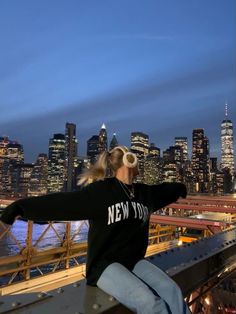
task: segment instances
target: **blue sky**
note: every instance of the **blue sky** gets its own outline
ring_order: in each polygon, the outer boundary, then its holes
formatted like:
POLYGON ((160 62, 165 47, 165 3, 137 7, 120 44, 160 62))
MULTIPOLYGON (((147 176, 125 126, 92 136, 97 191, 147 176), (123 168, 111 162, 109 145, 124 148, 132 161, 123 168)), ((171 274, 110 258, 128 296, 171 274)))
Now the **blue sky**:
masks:
POLYGON ((66 121, 77 124, 77 134, 79 141, 79 154, 86 154, 86 140, 93 134, 97 134, 103 122, 107 125, 109 140, 115 131, 119 142, 129 146, 131 131, 141 131, 150 135, 150 140, 163 150, 174 143, 174 136, 188 136, 190 148, 192 128, 204 128, 206 135, 210 138, 211 156, 220 156, 220 124, 224 116, 224 105, 227 100, 229 108, 229 117, 236 127, 236 2, 232 0, 148 0, 90 1, 68 0, 42 0, 38 1, 0 0, 0 37, 1 41, 0 56, 0 135, 7 135, 12 139, 18 140, 24 145, 26 161, 34 161, 38 153, 48 151, 48 140, 55 133, 63 133, 66 121))

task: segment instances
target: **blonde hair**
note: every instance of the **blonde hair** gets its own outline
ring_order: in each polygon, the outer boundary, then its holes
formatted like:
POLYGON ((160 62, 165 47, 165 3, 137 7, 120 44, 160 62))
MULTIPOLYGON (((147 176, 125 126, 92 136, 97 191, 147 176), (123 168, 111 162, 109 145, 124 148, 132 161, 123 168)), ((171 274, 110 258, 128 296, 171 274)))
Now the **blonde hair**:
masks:
POLYGON ((123 160, 124 151, 128 153, 128 149, 124 146, 120 146, 120 148, 118 147, 111 150, 110 152, 106 151, 102 152, 99 156, 97 162, 84 172, 80 177, 78 184, 81 185, 85 186, 95 181, 102 180, 106 177, 109 176, 114 176, 116 172, 123 164, 123 160))

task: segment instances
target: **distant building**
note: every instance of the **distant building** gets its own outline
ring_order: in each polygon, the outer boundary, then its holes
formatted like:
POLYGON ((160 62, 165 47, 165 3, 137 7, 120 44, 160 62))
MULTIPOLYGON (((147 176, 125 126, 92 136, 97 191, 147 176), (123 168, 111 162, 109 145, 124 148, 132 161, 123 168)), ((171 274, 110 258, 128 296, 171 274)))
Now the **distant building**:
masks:
POLYGON ((38 196, 43 195, 47 193, 47 189, 48 169, 48 159, 47 154, 42 153, 38 155, 36 162, 34 165, 32 173, 30 178, 30 182, 28 194, 30 196, 38 196))
POLYGON ((149 151, 149 137, 147 134, 140 132, 132 132, 131 135, 131 152, 135 153, 137 156, 139 163, 139 175, 136 176, 136 182, 143 182, 144 180, 144 165, 145 157, 148 155, 149 151))
POLYGON ((183 151, 182 147, 178 146, 170 146, 169 148, 164 151, 163 152, 163 159, 165 163, 175 163, 177 165, 182 165, 183 163, 183 151))
POLYGON ((17 189, 17 182, 16 171, 15 171, 17 166, 24 163, 24 153, 23 146, 16 141, 9 140, 9 138, 7 137, 0 137, 0 192, 2 192, 6 194, 13 195, 16 193, 17 189))
POLYGON ((72 123, 66 123, 65 142, 65 149, 66 157, 65 155, 66 171, 66 182, 65 187, 66 191, 72 191, 75 187, 75 172, 78 144, 78 142, 76 138, 76 125, 72 123))
POLYGON ((194 176, 195 182, 195 192, 204 193, 208 193, 209 191, 209 173, 210 175, 209 168, 209 142, 208 138, 204 135, 204 130, 202 129, 194 129, 192 135, 193 133, 192 146, 192 168, 194 176))
POLYGON ((118 146, 119 146, 116 136, 116 133, 113 133, 113 135, 112 140, 111 140, 109 149, 111 150, 118 146))
POLYGON ((190 160, 186 160, 188 161, 184 162, 184 166, 181 168, 180 172, 180 176, 182 179, 182 181, 186 186, 189 194, 190 193, 195 193, 196 191, 196 185, 194 175, 192 168, 192 164, 190 160))
POLYGON ((15 167, 16 175, 16 184, 17 188, 16 191, 19 197, 26 197, 29 195, 30 185, 31 176, 34 168, 34 164, 26 163, 28 164, 20 164, 15 167))
POLYGON ((224 170, 228 169, 233 181, 235 167, 234 164, 234 155, 233 134, 233 126, 232 122, 228 117, 228 110, 227 105, 226 103, 225 114, 225 118, 222 122, 221 125, 221 170, 224 170))
POLYGON ((9 164, 10 162, 8 156, 8 149, 9 139, 6 137, 0 137, 0 192, 5 192, 7 191, 7 187, 9 184, 9 175, 10 177, 9 170, 9 164))
POLYGON ((156 143, 151 143, 149 147, 149 151, 148 155, 154 156, 158 158, 160 158, 160 148, 156 147, 155 144, 156 143))
POLYGON ((101 153, 105 151, 107 151, 108 147, 107 133, 105 124, 104 123, 101 127, 99 134, 99 153, 101 153))
POLYGON ((144 166, 144 183, 151 185, 160 183, 160 170, 159 165, 160 161, 159 157, 151 154, 149 154, 145 157, 144 166))
POLYGON ((89 160, 91 164, 94 164, 96 161, 99 154, 99 136, 97 135, 93 135, 87 142, 87 155, 89 160))
POLYGON ((49 145, 48 164, 48 191, 49 193, 62 191, 64 189, 65 173, 65 166, 66 150, 65 135, 63 134, 54 134, 53 139, 52 137, 49 141, 49 145))
POLYGON ((164 163, 163 166, 163 170, 162 168, 163 174, 163 181, 168 182, 175 182, 179 181, 178 167, 177 166, 175 163, 170 163, 164 163))
POLYGON ((216 157, 212 157, 211 156, 209 166, 210 164, 210 178, 209 191, 214 194, 223 194, 223 187, 224 177, 223 173, 218 170, 217 162, 217 158, 216 157))
POLYGON ((175 146, 178 146, 182 148, 183 154, 183 162, 186 162, 188 159, 188 141, 187 137, 175 137, 175 146))

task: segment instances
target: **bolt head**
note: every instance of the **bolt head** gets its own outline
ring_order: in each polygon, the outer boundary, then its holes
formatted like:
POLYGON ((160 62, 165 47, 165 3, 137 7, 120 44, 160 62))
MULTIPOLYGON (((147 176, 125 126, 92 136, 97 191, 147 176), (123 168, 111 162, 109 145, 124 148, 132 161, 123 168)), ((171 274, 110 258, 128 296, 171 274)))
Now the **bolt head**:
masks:
POLYGON ((93 304, 92 308, 95 310, 97 310, 102 306, 96 303, 94 304, 93 304))

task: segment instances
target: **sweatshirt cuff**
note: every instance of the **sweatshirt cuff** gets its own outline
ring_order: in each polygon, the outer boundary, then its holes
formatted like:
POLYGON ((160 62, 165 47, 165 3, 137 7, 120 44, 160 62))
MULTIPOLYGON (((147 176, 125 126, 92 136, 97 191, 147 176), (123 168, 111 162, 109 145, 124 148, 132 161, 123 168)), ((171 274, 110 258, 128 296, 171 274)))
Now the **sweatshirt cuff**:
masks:
POLYGON ((13 224, 17 216, 23 216, 23 209, 21 207, 18 203, 18 201, 16 201, 8 206, 3 212, 0 218, 0 220, 6 224, 11 225, 13 224))

